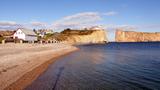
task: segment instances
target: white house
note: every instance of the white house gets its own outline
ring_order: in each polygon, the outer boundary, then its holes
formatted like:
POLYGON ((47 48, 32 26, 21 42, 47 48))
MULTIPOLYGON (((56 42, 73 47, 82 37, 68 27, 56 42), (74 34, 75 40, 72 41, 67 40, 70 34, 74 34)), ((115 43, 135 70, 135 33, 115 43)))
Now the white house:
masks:
POLYGON ((25 41, 37 41, 37 36, 34 31, 29 29, 20 28, 18 29, 17 30, 14 34, 13 37, 14 39, 18 38, 16 39, 21 39, 25 41))
POLYGON ((88 29, 90 30, 103 30, 103 27, 101 26, 94 26, 90 28, 88 29))

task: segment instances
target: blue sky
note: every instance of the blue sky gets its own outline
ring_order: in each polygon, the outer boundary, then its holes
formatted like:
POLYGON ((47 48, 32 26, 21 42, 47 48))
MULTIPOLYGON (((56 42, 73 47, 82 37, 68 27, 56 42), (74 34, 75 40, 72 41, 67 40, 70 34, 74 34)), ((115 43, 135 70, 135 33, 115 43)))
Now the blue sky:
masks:
POLYGON ((22 26, 35 28, 39 27, 46 28, 56 28, 55 31, 58 31, 64 29, 62 28, 70 27, 74 27, 79 25, 79 27, 83 26, 97 25, 101 25, 108 29, 109 33, 109 38, 110 40, 114 40, 114 34, 115 28, 125 28, 138 31, 153 32, 160 32, 160 0, 0 0, 0 28, 13 27, 18 25, 22 26))

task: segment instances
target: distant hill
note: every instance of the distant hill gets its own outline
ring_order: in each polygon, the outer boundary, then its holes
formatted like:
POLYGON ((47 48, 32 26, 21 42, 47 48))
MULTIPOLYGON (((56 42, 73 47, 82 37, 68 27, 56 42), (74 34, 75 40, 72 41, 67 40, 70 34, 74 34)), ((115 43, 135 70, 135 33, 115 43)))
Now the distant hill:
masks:
POLYGON ((11 39, 12 39, 12 37, 15 32, 16 31, 12 31, 6 30, 8 31, 0 31, 0 43, 1 43, 3 39, 8 39, 6 40, 11 39))
POLYGON ((11 31, 7 30, 5 31, 0 31, 0 36, 3 36, 1 37, 6 36, 10 36, 14 34, 15 32, 16 31, 11 31))

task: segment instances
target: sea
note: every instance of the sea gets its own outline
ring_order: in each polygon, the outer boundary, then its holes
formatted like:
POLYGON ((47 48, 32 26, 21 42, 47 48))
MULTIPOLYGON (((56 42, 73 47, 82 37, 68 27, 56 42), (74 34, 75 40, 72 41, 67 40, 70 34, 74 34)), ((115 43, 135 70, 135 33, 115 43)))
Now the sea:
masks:
POLYGON ((25 88, 27 90, 160 90, 160 42, 153 42, 121 43, 111 42, 106 44, 85 45, 77 46, 77 47, 81 49, 77 51, 65 56, 58 58, 55 63, 51 64, 48 69, 35 80, 32 84, 25 88))

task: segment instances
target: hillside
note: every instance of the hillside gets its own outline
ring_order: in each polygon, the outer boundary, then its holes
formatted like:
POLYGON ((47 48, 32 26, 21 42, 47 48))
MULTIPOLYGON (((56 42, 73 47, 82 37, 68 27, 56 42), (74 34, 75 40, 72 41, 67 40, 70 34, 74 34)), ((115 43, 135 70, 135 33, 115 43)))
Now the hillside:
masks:
POLYGON ((107 38, 106 33, 104 30, 70 30, 68 29, 63 31, 59 34, 55 35, 54 34, 54 38, 59 41, 65 41, 69 43, 76 44, 81 44, 96 43, 102 43, 107 42, 107 38))

